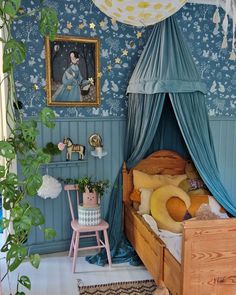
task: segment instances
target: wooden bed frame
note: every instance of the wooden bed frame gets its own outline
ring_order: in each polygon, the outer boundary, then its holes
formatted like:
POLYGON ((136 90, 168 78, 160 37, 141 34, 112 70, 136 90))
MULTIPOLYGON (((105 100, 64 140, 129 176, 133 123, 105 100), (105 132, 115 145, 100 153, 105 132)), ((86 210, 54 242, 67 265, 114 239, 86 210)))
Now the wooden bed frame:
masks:
MULTIPOLYGON (((203 220, 185 221, 183 229, 182 252, 182 263, 180 264, 171 254, 165 246, 164 242, 155 234, 141 216, 133 209, 131 201, 129 197, 133 189, 133 179, 132 170, 128 171, 124 162, 123 171, 123 192, 124 214, 124 230, 127 237, 146 267, 153 277, 157 284, 162 280, 173 295, 231 295, 236 294, 236 218, 212 220, 208 221, 203 220)), ((162 150, 154 153, 139 163, 134 169, 150 174, 167 174, 171 175, 184 174, 186 161, 175 152, 162 150)))

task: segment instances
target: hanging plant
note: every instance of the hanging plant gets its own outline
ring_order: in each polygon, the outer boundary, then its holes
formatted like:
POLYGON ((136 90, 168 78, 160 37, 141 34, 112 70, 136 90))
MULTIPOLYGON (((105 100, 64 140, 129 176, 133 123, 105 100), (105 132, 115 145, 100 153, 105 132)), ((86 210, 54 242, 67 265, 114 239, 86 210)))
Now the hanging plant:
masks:
MULTIPOLYGON (((2 204, 7 213, 3 219, 1 224, 2 228, 6 230, 8 235, 6 242, 0 250, 6 254, 6 259, 7 273, 2 276, 1 281, 11 272, 17 269, 22 262, 28 259, 34 268, 38 268, 40 263, 40 256, 37 254, 30 254, 25 244, 31 232, 33 227, 41 227, 45 222, 44 217, 39 209, 32 206, 26 198, 35 196, 42 183, 42 177, 40 173, 40 165, 50 162, 50 156, 37 146, 36 139, 38 132, 37 127, 38 121, 43 123, 47 128, 53 128, 55 124, 52 120, 56 117, 51 109, 45 108, 40 112, 37 120, 24 121, 21 111, 22 104, 17 100, 14 79, 14 68, 25 60, 26 52, 26 45, 20 40, 16 40, 11 34, 13 23, 24 16, 28 16, 37 15, 39 22, 39 29, 41 34, 53 40, 57 32, 58 26, 58 20, 55 10, 46 6, 39 0, 39 6, 33 10, 21 9, 21 0, 9 0, 7 1, 0 1, 0 28, 4 30, 6 38, 0 38, 0 42, 2 42, 4 47, 3 54, 3 71, 5 75, 3 80, 7 80, 8 89, 7 92, 7 112, 6 117, 9 130, 9 135, 7 139, 0 141, 0 158, 4 159, 5 165, 0 165, 0 194, 2 197, 2 204), (17 158, 22 174, 20 178, 11 169, 13 161, 17 158), (28 13, 22 13, 22 11, 31 11, 28 13)), ((24 291, 20 291, 20 286, 31 290, 31 283, 29 277, 22 275, 17 278, 17 286, 16 295, 24 295, 24 291)), ((50 239, 55 237, 55 231, 50 228, 44 228, 45 239, 50 239)))

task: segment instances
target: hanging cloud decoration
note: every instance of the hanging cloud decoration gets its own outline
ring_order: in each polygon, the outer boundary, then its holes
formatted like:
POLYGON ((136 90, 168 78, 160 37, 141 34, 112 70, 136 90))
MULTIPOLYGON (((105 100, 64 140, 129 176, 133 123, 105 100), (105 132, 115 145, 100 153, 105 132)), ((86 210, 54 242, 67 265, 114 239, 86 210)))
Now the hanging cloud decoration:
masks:
POLYGON ((135 26, 146 26, 154 24, 161 21, 175 13, 185 4, 187 0, 159 0, 158 2, 155 0, 145 0, 147 1, 135 0, 93 0, 94 4, 104 13, 113 19, 123 23, 128 24, 135 26))
POLYGON ((61 183, 55 178, 49 175, 44 175, 43 178, 43 182, 37 193, 39 194, 37 195, 45 199, 49 198, 53 199, 58 197, 62 189, 61 183))

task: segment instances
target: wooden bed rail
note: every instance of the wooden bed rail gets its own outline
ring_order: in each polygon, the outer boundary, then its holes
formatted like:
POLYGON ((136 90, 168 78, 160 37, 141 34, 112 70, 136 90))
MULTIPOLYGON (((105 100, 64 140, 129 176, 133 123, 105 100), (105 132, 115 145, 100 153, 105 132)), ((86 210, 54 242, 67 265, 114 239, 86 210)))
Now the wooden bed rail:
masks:
POLYGON ((191 295, 209 294, 220 295, 231 295, 236 294, 236 218, 230 218, 228 219, 210 220, 192 221, 188 221, 184 224, 182 258, 182 295, 189 295, 191 289, 191 295))

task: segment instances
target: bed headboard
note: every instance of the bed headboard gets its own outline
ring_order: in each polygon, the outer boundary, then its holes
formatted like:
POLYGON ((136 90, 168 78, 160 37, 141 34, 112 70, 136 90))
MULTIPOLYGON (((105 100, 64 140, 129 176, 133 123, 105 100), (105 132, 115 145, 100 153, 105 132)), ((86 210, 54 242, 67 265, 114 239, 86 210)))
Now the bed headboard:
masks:
POLYGON ((132 170, 138 170, 151 175, 156 174, 162 174, 177 175, 185 173, 185 169, 186 161, 179 155, 176 152, 168 150, 162 150, 155 152, 150 155, 146 158, 140 161, 134 168, 128 171, 125 163, 125 161, 123 167, 123 201, 131 203, 129 197, 133 189, 133 175, 132 170))

